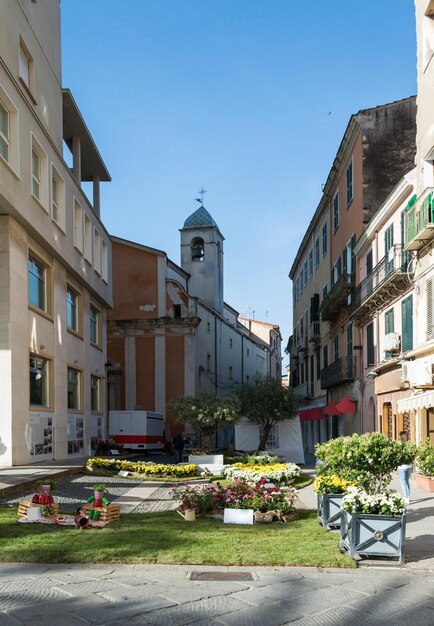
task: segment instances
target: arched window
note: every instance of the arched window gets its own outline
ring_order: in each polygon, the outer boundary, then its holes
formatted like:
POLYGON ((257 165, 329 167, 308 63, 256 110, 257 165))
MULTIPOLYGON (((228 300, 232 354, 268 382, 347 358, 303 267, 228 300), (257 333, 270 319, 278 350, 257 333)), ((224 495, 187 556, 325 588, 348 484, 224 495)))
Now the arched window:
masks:
POLYGON ((195 238, 192 242, 191 251, 192 249, 192 260, 195 261, 203 261, 205 256, 204 247, 204 243, 203 239, 199 238, 195 238))

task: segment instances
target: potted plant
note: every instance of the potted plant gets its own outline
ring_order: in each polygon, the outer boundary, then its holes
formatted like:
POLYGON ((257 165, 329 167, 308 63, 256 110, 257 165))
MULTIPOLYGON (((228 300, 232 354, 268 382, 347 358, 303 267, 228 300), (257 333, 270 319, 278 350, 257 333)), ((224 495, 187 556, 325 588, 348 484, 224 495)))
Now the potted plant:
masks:
POLYGON ((359 487, 349 487, 342 499, 342 507, 340 545, 341 549, 348 551, 353 558, 357 555, 391 557, 398 557, 401 564, 404 560, 406 520, 404 499, 396 492, 384 491, 378 494, 369 494, 359 487))
POLYGON ((317 450, 317 458, 322 461, 326 472, 335 472, 338 476, 359 485, 346 489, 349 494, 357 495, 354 501, 342 499, 341 534, 341 548, 348 550, 353 558, 356 554, 368 555, 397 556, 402 562, 405 539, 405 503, 399 494, 386 491, 392 477, 391 473, 407 458, 407 444, 389 439, 380 433, 368 433, 363 435, 356 434, 351 437, 342 437, 322 444, 317 450))
POLYGON ((101 507, 103 504, 102 499, 104 494, 107 490, 107 485, 102 483, 101 483, 94 485, 92 488, 94 492, 94 501, 93 503, 94 507, 101 507))
POLYGON ((217 506, 215 496, 217 489, 206 485, 189 486, 185 485, 176 485, 172 492, 176 500, 180 502, 176 512, 187 521, 195 521, 196 513, 206 513, 214 510, 217 506))
POLYGON ((325 473, 317 476, 314 483, 314 490, 317 494, 317 509, 318 521, 325 529, 339 528, 341 524, 341 505, 343 496, 347 488, 353 485, 354 483, 338 476, 335 474, 329 474, 325 473))
POLYGON ((434 490, 434 447, 429 438, 426 438, 424 442, 419 446, 416 458, 416 469, 415 478, 416 482, 420 488, 426 491, 433 492, 434 490))

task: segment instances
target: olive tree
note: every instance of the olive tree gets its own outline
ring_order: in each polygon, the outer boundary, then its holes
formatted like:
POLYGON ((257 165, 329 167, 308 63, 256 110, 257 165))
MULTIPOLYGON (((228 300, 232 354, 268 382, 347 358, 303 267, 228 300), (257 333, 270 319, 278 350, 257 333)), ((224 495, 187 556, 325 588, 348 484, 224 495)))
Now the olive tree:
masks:
POLYGON ((262 433, 258 449, 261 451, 265 450, 266 443, 271 430, 274 425, 281 421, 290 419, 295 417, 297 403, 291 388, 282 386, 281 381, 269 378, 256 378, 253 382, 244 384, 240 390, 241 410, 242 415, 247 416, 251 421, 256 423, 262 427, 262 433))
POLYGON ((240 417, 240 412, 241 404, 238 397, 233 395, 220 398, 214 391, 201 391, 195 396, 185 396, 173 401, 169 404, 169 408, 177 422, 187 422, 191 423, 195 430, 201 433, 204 449, 209 452, 211 445, 211 438, 221 425, 237 421, 240 417))

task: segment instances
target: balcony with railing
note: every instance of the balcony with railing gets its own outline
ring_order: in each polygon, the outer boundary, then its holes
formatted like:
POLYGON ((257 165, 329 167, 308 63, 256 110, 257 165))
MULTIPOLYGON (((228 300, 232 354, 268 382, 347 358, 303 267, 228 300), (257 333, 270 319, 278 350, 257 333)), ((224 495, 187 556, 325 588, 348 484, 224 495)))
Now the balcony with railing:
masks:
POLYGON ((411 288, 411 275, 413 264, 410 264, 411 255, 404 251, 403 244, 396 244, 390 248, 386 256, 382 258, 369 275, 362 280, 357 287, 353 289, 348 299, 349 314, 353 321, 359 321, 364 318, 372 317, 380 312, 399 296, 403 294, 411 288))
POLYGON ((318 321, 314 321, 310 323, 308 330, 308 341, 313 344, 317 345, 320 341, 320 322, 318 321))
POLYGON ((311 385, 307 382, 305 382, 295 387, 293 387, 293 391, 294 395, 301 397, 305 397, 310 395, 310 389, 311 385))
POLYGON ((427 188, 404 215, 404 249, 407 251, 417 251, 434 238, 434 188, 427 188))
POLYGON ((298 355, 307 354, 308 350, 308 336, 306 335, 302 335, 299 340, 298 349, 298 355))
POLYGON ((355 357, 341 357, 327 367, 322 369, 321 374, 321 388, 326 389, 331 387, 340 385, 340 384, 353 381, 355 377, 355 357))
POLYGON ((332 321, 339 317, 343 309, 347 307, 348 296, 354 285, 354 275, 346 273, 340 276, 332 287, 328 294, 324 298, 320 308, 322 321, 332 321))

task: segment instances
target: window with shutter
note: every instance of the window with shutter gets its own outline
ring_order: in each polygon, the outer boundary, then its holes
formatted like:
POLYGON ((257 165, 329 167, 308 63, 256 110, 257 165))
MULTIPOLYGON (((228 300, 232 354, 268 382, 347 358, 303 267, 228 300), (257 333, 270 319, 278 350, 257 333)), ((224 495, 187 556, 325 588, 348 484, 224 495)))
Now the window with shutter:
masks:
POLYGON ((392 308, 385 312, 385 334, 388 334, 394 332, 394 309, 392 308))
POLYGON ((402 301, 401 305, 402 307, 402 351, 404 352, 413 349, 413 298, 411 294, 409 297, 402 301))
POLYGON ((367 326, 366 330, 367 338, 367 367, 374 365, 375 361, 374 344, 374 329, 373 322, 367 326))
POLYGON ((393 246, 393 223, 385 230, 384 243, 384 253, 386 258, 386 262, 385 269, 387 275, 393 270, 393 266, 394 262, 393 255, 391 256, 389 252, 393 246))
POLYGON ((345 247, 343 251, 343 256, 342 254, 343 262, 343 273, 346 274, 347 272, 347 247, 345 247))
POLYGON ((433 338, 433 296, 432 279, 428 279, 426 282, 426 318, 427 322, 426 331, 427 338, 433 338))

